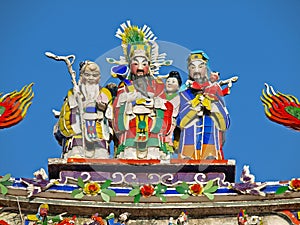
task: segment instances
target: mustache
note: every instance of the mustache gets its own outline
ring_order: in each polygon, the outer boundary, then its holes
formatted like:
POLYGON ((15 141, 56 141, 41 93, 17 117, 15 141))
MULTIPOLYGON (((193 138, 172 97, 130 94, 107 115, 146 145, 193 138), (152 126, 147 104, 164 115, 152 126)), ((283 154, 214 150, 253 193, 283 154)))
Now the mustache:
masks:
POLYGON ((197 75, 201 76, 201 73, 199 72, 194 72, 193 74, 194 76, 197 75))
POLYGON ((137 73, 139 72, 143 72, 145 71, 141 69, 137 69, 137 73))

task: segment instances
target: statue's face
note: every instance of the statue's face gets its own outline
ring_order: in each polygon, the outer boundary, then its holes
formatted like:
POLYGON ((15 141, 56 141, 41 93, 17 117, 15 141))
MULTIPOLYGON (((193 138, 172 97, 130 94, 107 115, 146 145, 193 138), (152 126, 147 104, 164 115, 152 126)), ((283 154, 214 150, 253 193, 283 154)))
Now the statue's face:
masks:
POLYGON ((48 210, 45 208, 41 208, 39 214, 42 216, 47 216, 48 214, 48 210))
POLYGON ((218 74, 214 73, 211 73, 210 78, 209 78, 212 83, 217 81, 219 78, 218 74))
POLYGON ((149 74, 149 63, 146 57, 142 56, 136 56, 131 59, 130 66, 131 74, 138 76, 144 76, 148 74, 149 74))
POLYGON ((100 69, 97 64, 93 63, 89 63, 85 68, 84 71, 81 72, 81 79, 82 83, 87 84, 98 84, 100 81, 100 69))
POLYGON ((174 93, 178 91, 179 89, 179 84, 177 78, 173 77, 171 77, 167 79, 166 82, 166 92, 169 93, 174 93))
POLYGON ((200 59, 198 60, 193 60, 189 63, 188 67, 189 73, 189 77, 193 80, 197 81, 200 80, 205 80, 203 79, 207 78, 207 67, 205 61, 204 61, 200 59))

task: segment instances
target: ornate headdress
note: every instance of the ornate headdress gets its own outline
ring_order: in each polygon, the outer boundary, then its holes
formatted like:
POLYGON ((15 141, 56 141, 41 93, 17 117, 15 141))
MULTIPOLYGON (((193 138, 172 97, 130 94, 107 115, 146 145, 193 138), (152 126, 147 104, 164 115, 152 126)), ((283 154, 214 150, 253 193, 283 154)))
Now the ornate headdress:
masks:
POLYGON ((138 26, 130 26, 130 24, 128 20, 128 25, 127 27, 125 23, 120 26, 123 28, 123 33, 120 28, 118 29, 116 35, 114 35, 122 40, 122 46, 124 54, 128 62, 134 56, 145 56, 150 62, 151 54, 151 48, 150 41, 155 41, 156 39, 150 29, 145 30, 147 33, 137 27, 138 26))
MULTIPOLYGON (((133 57, 138 56, 142 56, 146 57, 149 62, 150 66, 150 70, 152 75, 159 73, 160 66, 167 66, 172 64, 172 60, 165 60, 166 55, 165 53, 159 54, 158 49, 159 47, 155 41, 157 38, 150 29, 147 25, 144 25, 142 29, 137 26, 131 26, 130 21, 126 21, 126 23, 121 24, 119 29, 117 31, 115 36, 121 39, 122 43, 121 45, 123 49, 124 57, 120 56, 120 60, 116 60, 112 58, 107 58, 107 62, 122 65, 128 65, 133 57)), ((113 72, 112 70, 112 74, 116 74, 113 72)))
POLYGON ((192 51, 189 56, 188 59, 188 63, 189 63, 193 60, 197 60, 201 59, 202 60, 206 63, 208 63, 209 59, 208 55, 203 51, 201 50, 194 50, 196 51, 192 51))

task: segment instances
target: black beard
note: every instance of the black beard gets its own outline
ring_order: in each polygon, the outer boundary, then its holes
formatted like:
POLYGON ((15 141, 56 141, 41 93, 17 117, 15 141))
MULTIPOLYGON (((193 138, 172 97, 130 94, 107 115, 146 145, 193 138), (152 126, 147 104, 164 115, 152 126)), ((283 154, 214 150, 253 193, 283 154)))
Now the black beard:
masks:
POLYGON ((139 76, 135 74, 131 74, 131 80, 134 81, 136 80, 144 77, 149 78, 150 76, 150 74, 146 74, 142 75, 139 76))
POLYGON ((137 91, 141 92, 144 96, 149 97, 147 91, 147 87, 151 81, 152 80, 150 76, 148 75, 143 76, 139 76, 133 75, 134 76, 133 83, 134 86, 137 91))

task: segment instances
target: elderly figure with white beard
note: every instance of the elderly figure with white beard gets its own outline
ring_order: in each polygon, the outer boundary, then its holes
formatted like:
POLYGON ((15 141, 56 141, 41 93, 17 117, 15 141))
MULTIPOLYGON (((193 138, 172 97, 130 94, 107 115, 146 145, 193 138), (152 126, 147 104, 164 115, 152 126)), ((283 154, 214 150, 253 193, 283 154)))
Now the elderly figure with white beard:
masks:
POLYGON ((212 92, 212 88, 214 91, 218 87, 221 89, 217 83, 212 83, 208 75, 210 71, 208 63, 209 59, 207 55, 202 50, 198 50, 191 53, 188 58, 188 68, 189 76, 186 85, 186 89, 180 93, 180 103, 179 114, 177 118, 177 125, 181 130, 180 135, 179 158, 184 158, 200 160, 205 159, 210 159, 219 160, 224 159, 222 148, 225 140, 224 135, 226 130, 229 126, 229 115, 224 102, 223 97, 222 90, 212 92), (213 96, 211 95, 217 93, 213 96))
POLYGON ((80 78, 77 86, 76 84, 73 89, 69 90, 67 96, 61 109, 59 119, 54 134, 56 138, 63 148, 63 158, 77 157, 90 158, 109 158, 109 142, 111 138, 112 132, 110 125, 112 117, 112 110, 111 101, 112 97, 110 91, 106 88, 102 88, 99 86, 100 76, 100 68, 96 63, 89 61, 80 63, 80 78))

